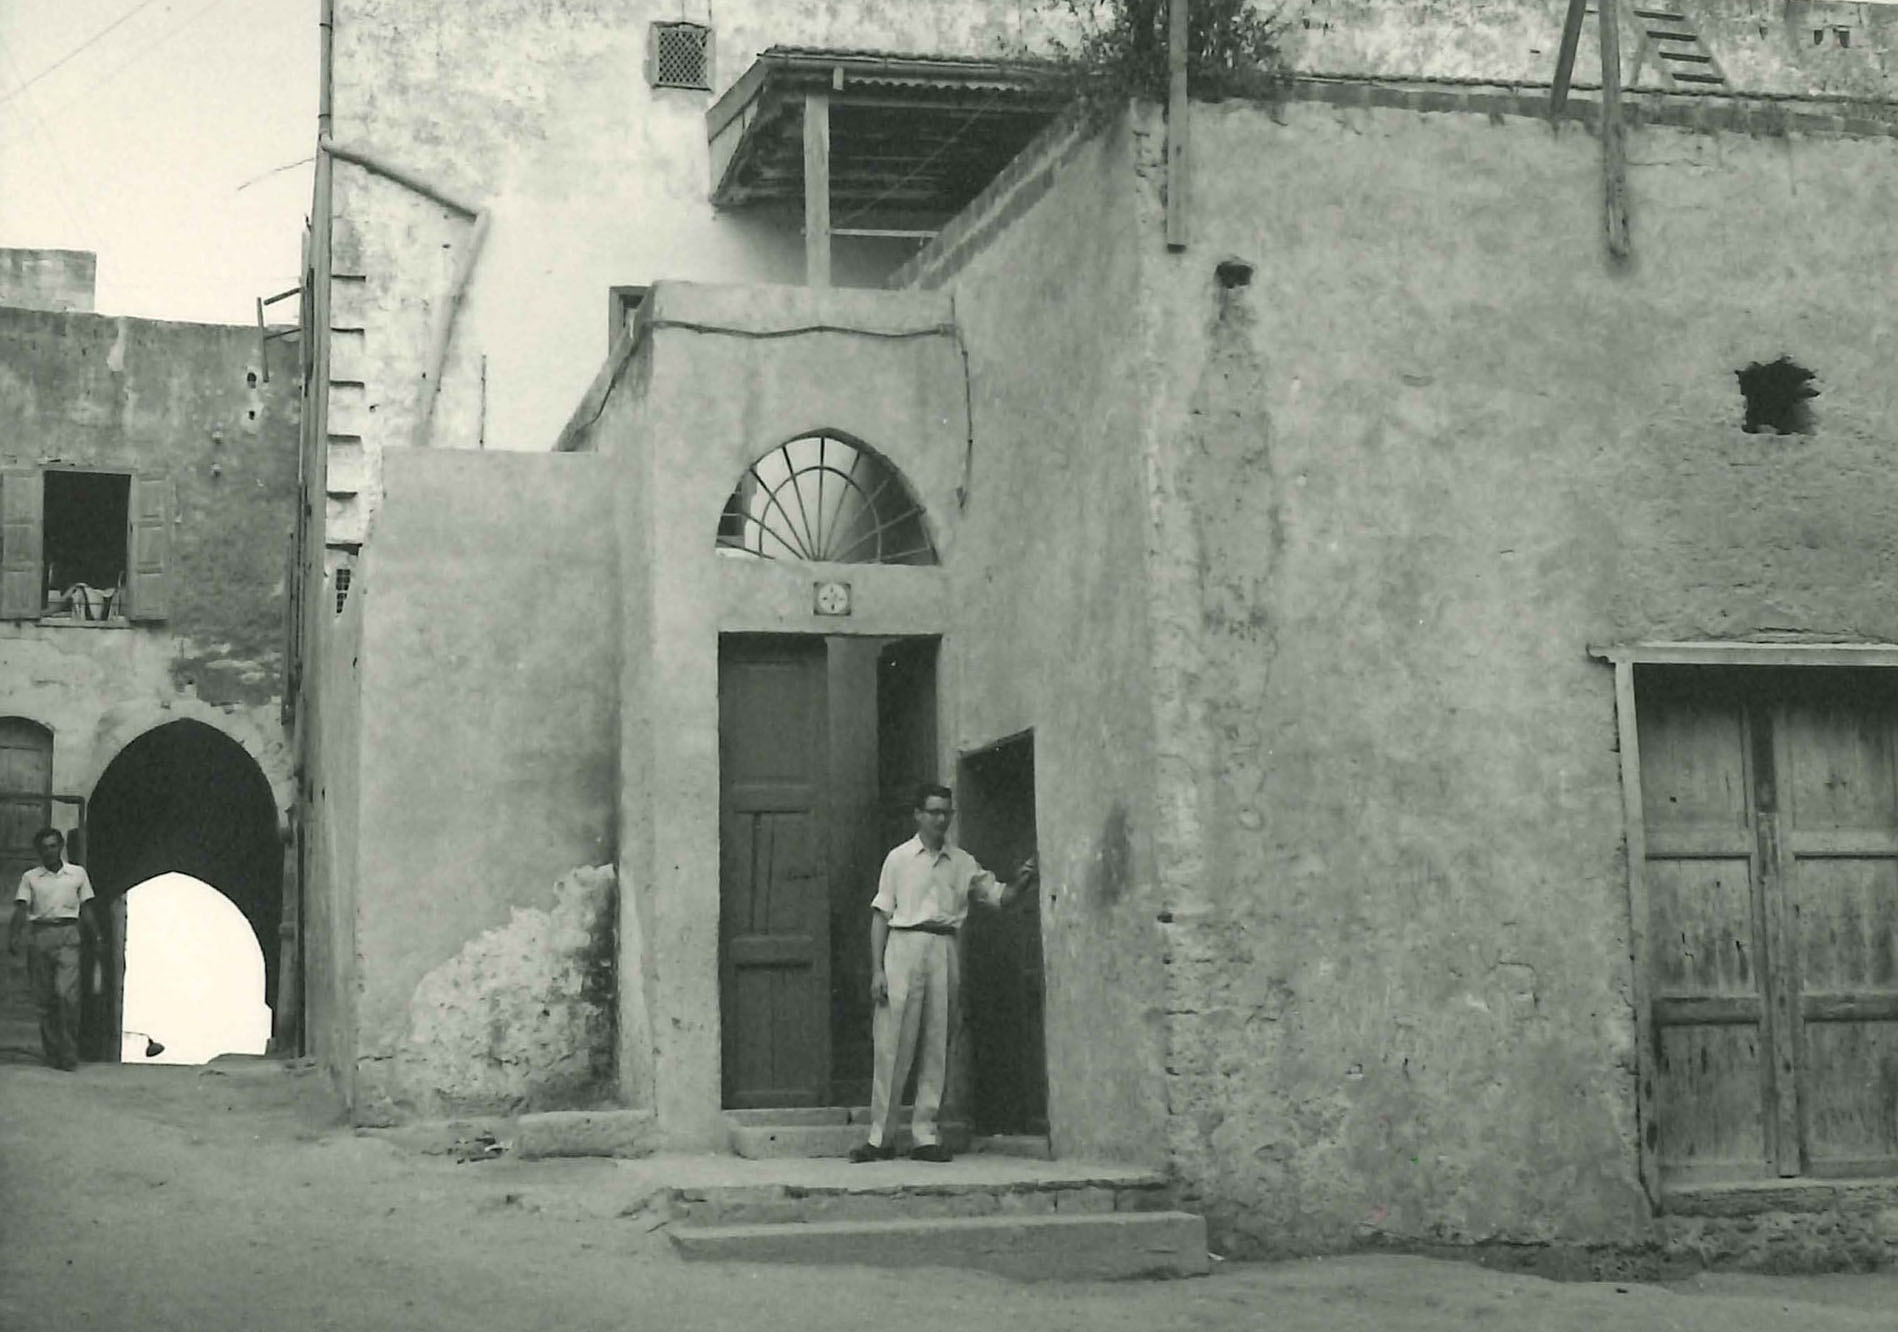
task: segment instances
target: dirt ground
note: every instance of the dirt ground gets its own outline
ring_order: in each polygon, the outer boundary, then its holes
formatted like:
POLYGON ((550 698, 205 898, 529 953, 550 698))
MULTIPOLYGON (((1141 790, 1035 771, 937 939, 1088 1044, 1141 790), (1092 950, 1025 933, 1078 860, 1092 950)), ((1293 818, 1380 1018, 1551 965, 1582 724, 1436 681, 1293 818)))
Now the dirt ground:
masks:
POLYGON ((679 1262, 621 1162, 471 1160, 417 1154, 342 1126, 317 1074, 307 1067, 253 1059, 182 1068, 90 1066, 68 1076, 26 1061, 16 1048, 0 1064, 0 1327, 12 1331, 189 1329, 193 1332, 563 1329, 770 1327, 774 1332, 831 1332, 901 1323, 908 1332, 979 1328, 1327 1332, 1361 1329, 1675 1329, 1685 1332, 1898 1328, 1898 1274, 1798 1279, 1708 1275, 1673 1287, 1558 1283, 1414 1257, 1358 1257, 1279 1264, 1220 1263, 1213 1277, 1167 1284, 1022 1284, 962 1272, 698 1265, 679 1262))

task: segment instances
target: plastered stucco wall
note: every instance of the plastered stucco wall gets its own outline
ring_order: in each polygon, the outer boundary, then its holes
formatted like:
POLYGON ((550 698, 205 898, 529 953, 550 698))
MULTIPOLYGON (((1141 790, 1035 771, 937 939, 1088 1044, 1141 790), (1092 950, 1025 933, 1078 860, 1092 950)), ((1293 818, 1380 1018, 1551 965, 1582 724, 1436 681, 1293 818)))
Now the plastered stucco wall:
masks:
MULTIPOLYGON (((1385 0, 1303 0, 1279 7, 1287 55, 1295 67, 1307 72, 1390 76, 1421 75, 1512 83, 1551 81, 1566 7, 1560 0, 1416 0, 1398 5, 1385 0)), ((1891 56, 1898 47, 1898 10, 1888 4, 1827 0, 1694 0, 1682 9, 1736 90, 1760 93, 1890 96, 1893 91, 1891 56)), ((1601 65, 1593 13, 1584 28, 1574 76, 1580 82, 1599 84, 1601 65)), ((1633 73, 1637 33, 1624 19, 1621 32, 1625 69, 1633 73)), ((1639 85, 1658 87, 1651 61, 1639 85)))
POLYGON ((1590 642, 1786 635, 1891 640, 1898 631, 1891 547, 1898 503, 1887 465, 1898 414, 1889 374, 1898 164, 1893 140, 1635 131, 1629 149, 1635 259, 1611 270, 1602 244, 1599 143, 1532 118, 1293 106, 1196 108, 1192 248, 1166 255, 1157 190, 1144 183, 1151 457, 1162 811, 1198 858, 1160 862, 1168 898, 1172 1160, 1233 1251, 1286 1252, 1386 1241, 1633 1243, 1649 1233, 1635 1160, 1627 897, 1611 674, 1585 655, 1590 642), (1809 437, 1743 434, 1735 369, 1784 353, 1818 373, 1817 432, 1809 437), (1213 268, 1227 258, 1255 265, 1250 285, 1222 291, 1213 268))
POLYGON ((391 455, 385 529, 363 561, 362 603, 355 915, 356 1117, 362 1123, 466 1111, 506 1112, 599 1103, 612 1095, 614 1077, 615 837, 618 604, 613 592, 615 551, 606 458, 591 454, 536 456, 402 450, 391 455))
POLYGON ((655 1109, 661 1131, 677 1146, 704 1149, 722 1145, 717 927, 719 906, 717 645, 720 632, 891 635, 945 632, 945 575, 936 568, 732 561, 714 553, 718 516, 747 465, 790 438, 827 428, 864 441, 894 465, 929 516, 931 534, 945 565, 958 557, 955 496, 966 439, 964 382, 946 298, 919 294, 663 283, 651 295, 652 330, 621 381, 644 395, 622 420, 639 432, 597 442, 620 468, 622 568, 626 569, 621 828, 622 915, 643 932, 638 956, 622 949, 621 991, 624 1044, 645 1067, 626 1078, 627 1099, 655 1109), (848 618, 819 617, 812 612, 812 579, 841 576, 853 584, 854 611, 848 618), (797 332, 815 324, 846 331, 797 332))
MULTIPOLYGON (((459 319, 435 420, 437 442, 526 450, 548 449, 606 350, 608 289, 662 279, 795 282, 803 277, 801 218, 712 210, 705 111, 763 49, 778 44, 991 56, 1029 43, 1046 18, 1030 0, 983 4, 975 0, 738 0, 734 3, 487 0, 448 7, 405 0, 337 0, 335 30, 334 135, 442 184, 490 212, 491 226, 459 319), (643 73, 649 23, 684 18, 714 27, 714 90, 653 89, 643 73)), ((333 204, 336 218, 330 541, 360 542, 374 516, 379 449, 411 442, 433 329, 472 224, 392 182, 339 163, 333 204)), ((836 277, 840 285, 875 283, 888 263, 838 241, 836 277)))
POLYGON ((968 350, 974 432, 953 582, 956 628, 944 646, 943 686, 958 702, 951 749, 963 753, 1027 729, 1034 731, 1050 1127, 1058 1155, 1164 1162, 1164 1001, 1154 858, 1154 715, 1149 696, 1146 481, 1141 450, 1139 293, 1144 263, 1131 139, 1124 124, 1077 149, 1056 138, 996 205, 1002 231, 946 284, 968 350))
POLYGON ((165 475, 174 485, 165 621, 101 629, 68 623, 0 622, 0 713, 26 717, 54 730, 54 784, 59 792, 85 795, 123 745, 157 724, 187 717, 222 729, 257 760, 283 812, 290 804, 290 757, 279 717, 283 668, 284 596, 296 492, 298 383, 282 363, 262 382, 256 330, 0 307, 0 464, 12 470, 55 463, 165 475))

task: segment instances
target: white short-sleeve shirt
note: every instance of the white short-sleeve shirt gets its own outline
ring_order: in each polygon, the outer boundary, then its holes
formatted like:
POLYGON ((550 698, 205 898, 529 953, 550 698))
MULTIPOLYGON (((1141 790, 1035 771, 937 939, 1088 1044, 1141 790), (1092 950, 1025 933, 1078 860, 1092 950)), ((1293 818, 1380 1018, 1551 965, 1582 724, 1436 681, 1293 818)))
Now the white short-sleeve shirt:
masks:
POLYGON ((84 867, 63 863, 59 869, 50 871, 38 865, 23 873, 15 898, 16 903, 26 903, 31 921, 77 919, 81 904, 94 898, 94 891, 84 867))
POLYGON ((946 844, 940 852, 931 853, 918 835, 892 849, 884 859, 872 908, 885 914, 892 928, 906 928, 921 925, 959 926, 966 917, 971 896, 991 905, 998 905, 1005 891, 992 874, 982 868, 965 850, 946 844))

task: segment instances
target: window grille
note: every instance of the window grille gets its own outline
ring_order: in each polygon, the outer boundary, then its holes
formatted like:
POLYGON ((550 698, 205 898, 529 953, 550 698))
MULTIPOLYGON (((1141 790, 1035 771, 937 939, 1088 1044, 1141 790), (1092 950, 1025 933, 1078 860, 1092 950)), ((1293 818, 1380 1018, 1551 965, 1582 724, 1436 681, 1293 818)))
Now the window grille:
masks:
POLYGON ((335 571, 334 576, 335 598, 335 612, 340 615, 343 611, 352 578, 352 569, 347 566, 340 566, 335 571))
POLYGON ((835 436, 818 434, 791 440, 749 467, 720 515, 717 544, 721 550, 762 558, 851 563, 933 565, 939 562, 924 522, 924 513, 896 471, 871 451, 835 436))
POLYGON ((712 62, 712 33, 710 28, 687 22, 660 22, 651 25, 647 55, 647 79, 652 86, 709 90, 711 86, 712 62))

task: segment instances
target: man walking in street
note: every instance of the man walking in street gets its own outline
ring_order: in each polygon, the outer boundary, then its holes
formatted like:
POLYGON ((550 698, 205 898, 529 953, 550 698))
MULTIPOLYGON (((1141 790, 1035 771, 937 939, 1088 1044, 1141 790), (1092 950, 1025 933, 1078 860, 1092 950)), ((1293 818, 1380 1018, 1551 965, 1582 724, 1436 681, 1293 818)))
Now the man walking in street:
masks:
POLYGON ((46 1060, 52 1066, 69 1072, 77 1068, 80 1019, 80 937, 95 941, 98 936, 92 916, 94 892, 85 868, 65 863, 63 834, 49 826, 36 833, 32 842, 41 864, 23 874, 16 895, 9 935, 9 952, 17 954, 23 945, 27 947, 29 980, 40 1019, 41 1039, 46 1060))
POLYGON ((1012 902, 1037 876, 1035 858, 1030 855, 1005 889, 966 852, 946 842, 954 811, 952 792, 945 786, 927 784, 918 789, 913 810, 918 833, 886 855, 872 907, 871 930, 874 1063, 870 1130, 867 1143, 851 1150, 852 1163, 893 1159, 895 1154, 896 1114, 912 1061, 921 1054, 912 1121, 913 1160, 947 1163, 952 1155, 940 1139, 937 1120, 945 1084, 958 998, 957 934, 973 899, 998 907, 1012 902))

